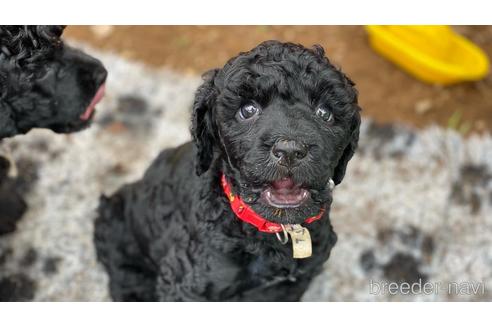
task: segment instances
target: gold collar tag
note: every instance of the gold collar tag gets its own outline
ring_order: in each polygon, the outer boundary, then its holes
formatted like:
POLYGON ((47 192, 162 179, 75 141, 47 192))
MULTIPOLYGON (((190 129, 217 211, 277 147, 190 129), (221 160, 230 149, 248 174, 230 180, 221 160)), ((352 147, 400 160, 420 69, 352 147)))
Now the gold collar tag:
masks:
POLYGON ((312 244, 310 234, 308 229, 298 224, 290 225, 285 225, 285 229, 290 236, 292 241, 293 253, 293 258, 306 258, 312 256, 312 244))

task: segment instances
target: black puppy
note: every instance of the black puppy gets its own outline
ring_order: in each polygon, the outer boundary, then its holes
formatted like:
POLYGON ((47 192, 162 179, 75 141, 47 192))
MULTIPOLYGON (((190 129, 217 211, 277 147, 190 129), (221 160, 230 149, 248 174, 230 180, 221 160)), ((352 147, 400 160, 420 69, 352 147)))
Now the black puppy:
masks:
POLYGON ((320 272, 336 240, 329 218, 332 186, 342 181, 348 163, 358 143, 360 116, 355 85, 326 59, 323 48, 306 49, 300 45, 268 41, 232 59, 222 68, 209 72, 196 94, 192 118, 193 142, 162 152, 138 182, 125 186, 110 198, 102 197, 95 229, 95 240, 98 257, 109 273, 111 296, 118 301, 146 300, 179 301, 205 300, 292 301, 300 299, 313 277, 320 272))
POLYGON ((65 45, 60 39, 64 26, 0 26, 0 139, 26 133, 33 128, 48 128, 56 132, 64 133, 77 131, 87 126, 93 114, 95 105, 102 97, 104 93, 104 84, 107 73, 100 61, 80 51, 65 45))
MULTIPOLYGON (((63 26, 0 26, 0 141, 4 138, 26 133, 33 128, 47 128, 60 133, 74 132, 86 127, 90 124, 96 104, 104 96, 104 83, 108 74, 100 61, 80 51, 65 45, 60 38, 64 28, 63 26)), ((26 204, 14 188, 13 179, 6 176, 6 158, 0 157, 2 168, 0 176, 0 234, 11 232, 15 229, 15 222, 20 219, 26 208, 26 204)))

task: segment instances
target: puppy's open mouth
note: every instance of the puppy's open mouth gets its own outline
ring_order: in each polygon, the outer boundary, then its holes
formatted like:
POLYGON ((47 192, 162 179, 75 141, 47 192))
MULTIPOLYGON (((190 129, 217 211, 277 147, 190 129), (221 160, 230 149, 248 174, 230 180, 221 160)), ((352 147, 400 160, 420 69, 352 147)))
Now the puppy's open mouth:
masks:
POLYGON ((94 112, 96 106, 104 96, 105 92, 105 83, 103 83, 99 88, 96 93, 94 97, 84 112, 80 115, 80 119, 83 121, 88 121, 92 116, 94 112))
POLYGON ((287 177, 273 182, 262 191, 261 195, 261 199, 267 204, 274 207, 281 208, 292 208, 301 206, 310 196, 310 192, 306 189, 300 186, 295 184, 291 178, 287 177))

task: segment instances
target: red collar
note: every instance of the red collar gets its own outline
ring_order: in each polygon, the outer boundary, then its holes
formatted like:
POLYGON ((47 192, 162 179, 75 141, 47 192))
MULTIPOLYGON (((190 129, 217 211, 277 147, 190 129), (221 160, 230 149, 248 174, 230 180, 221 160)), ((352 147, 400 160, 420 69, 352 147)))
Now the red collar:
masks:
MULTIPOLYGON (((239 219, 256 227, 259 231, 263 232, 272 233, 277 233, 283 231, 283 229, 281 225, 277 223, 271 222, 262 217, 258 214, 245 203, 240 197, 235 195, 232 191, 231 187, 223 173, 221 179, 221 184, 224 191, 230 203, 232 209, 235 214, 239 219)), ((320 219, 324 213, 324 209, 321 209, 320 213, 312 217, 306 219, 304 222, 308 224, 320 219)))

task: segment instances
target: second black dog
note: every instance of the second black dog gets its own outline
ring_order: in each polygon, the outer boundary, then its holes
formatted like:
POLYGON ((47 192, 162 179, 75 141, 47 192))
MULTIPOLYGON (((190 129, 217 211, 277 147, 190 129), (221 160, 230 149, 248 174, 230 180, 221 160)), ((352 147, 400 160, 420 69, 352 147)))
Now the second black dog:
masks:
POLYGON ((64 133, 76 131, 88 126, 93 115, 95 104, 102 98, 104 91, 104 83, 108 73, 100 61, 76 49, 69 47, 62 42, 61 37, 64 26, 0 26, 0 139, 26 133, 33 128, 48 128, 56 132, 64 133))
MULTIPOLYGON (((38 26, 0 26, 0 140, 29 132, 32 128, 47 128, 59 133, 68 133, 78 131, 90 125, 97 102, 103 97, 107 72, 100 61, 78 50, 65 45, 61 38, 65 26, 38 26)), ((16 189, 12 179, 8 177, 5 169, 10 166, 6 157, 0 157, 0 235, 14 231, 16 222, 21 218, 27 207, 25 202, 16 189)))

